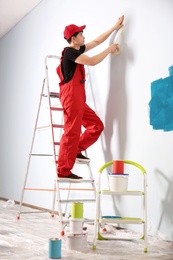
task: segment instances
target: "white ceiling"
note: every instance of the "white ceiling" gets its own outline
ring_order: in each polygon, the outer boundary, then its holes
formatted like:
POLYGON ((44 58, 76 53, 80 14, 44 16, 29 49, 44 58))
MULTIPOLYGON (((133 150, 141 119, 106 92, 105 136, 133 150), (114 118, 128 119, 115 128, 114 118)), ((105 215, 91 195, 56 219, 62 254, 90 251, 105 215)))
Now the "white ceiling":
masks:
POLYGON ((23 17, 27 14, 38 4, 43 0, 0 0, 0 39, 17 24, 23 17))

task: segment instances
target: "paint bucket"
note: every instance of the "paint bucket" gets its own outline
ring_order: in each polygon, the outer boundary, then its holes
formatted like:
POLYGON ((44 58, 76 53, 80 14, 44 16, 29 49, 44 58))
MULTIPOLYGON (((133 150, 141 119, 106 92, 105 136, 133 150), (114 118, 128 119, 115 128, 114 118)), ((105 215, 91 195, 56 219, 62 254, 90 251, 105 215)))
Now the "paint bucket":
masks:
POLYGON ((83 217, 83 203, 79 202, 74 202, 73 204, 72 202, 71 217, 73 218, 77 218, 82 219, 83 217))
POLYGON ((117 160, 113 161, 112 173, 119 174, 123 174, 124 172, 124 162, 120 160, 117 160))
POLYGON ((129 175, 127 174, 109 174, 109 183, 110 191, 114 191, 119 192, 127 191, 128 185, 128 179, 129 175))
POLYGON ((83 232, 83 228, 84 220, 83 218, 79 219, 80 218, 70 218, 70 233, 75 234, 82 234, 83 232))
POLYGON ((85 234, 76 235, 74 234, 68 234, 66 238, 66 249, 69 250, 84 251, 87 249, 87 235, 85 234))
POLYGON ((61 257, 61 239, 57 238, 50 238, 49 241, 49 247, 48 254, 49 258, 54 259, 60 259, 61 257))

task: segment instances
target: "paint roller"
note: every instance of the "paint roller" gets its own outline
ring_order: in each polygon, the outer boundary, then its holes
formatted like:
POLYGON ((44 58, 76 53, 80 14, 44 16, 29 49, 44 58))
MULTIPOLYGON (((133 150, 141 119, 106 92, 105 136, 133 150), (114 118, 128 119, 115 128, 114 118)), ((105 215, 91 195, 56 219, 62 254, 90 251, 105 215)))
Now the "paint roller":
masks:
MULTIPOLYGON (((115 44, 120 44, 121 40, 122 30, 123 32, 124 27, 121 27, 117 32, 115 36, 114 43, 115 44)), ((113 54, 114 55, 118 55, 120 52, 119 46, 117 49, 113 54)))

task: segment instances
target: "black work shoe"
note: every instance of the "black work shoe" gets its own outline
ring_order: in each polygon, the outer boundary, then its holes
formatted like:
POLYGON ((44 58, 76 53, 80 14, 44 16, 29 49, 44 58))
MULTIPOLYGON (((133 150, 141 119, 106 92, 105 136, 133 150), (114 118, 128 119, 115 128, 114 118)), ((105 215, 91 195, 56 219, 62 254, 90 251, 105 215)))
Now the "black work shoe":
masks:
POLYGON ((81 154, 77 154, 76 159, 78 162, 85 162, 83 163, 87 162, 85 163, 90 162, 90 159, 85 156, 81 154))
POLYGON ((81 182, 79 181, 83 180, 83 178, 79 176, 72 173, 70 175, 66 176, 58 176, 59 180, 67 181, 76 182, 81 182))

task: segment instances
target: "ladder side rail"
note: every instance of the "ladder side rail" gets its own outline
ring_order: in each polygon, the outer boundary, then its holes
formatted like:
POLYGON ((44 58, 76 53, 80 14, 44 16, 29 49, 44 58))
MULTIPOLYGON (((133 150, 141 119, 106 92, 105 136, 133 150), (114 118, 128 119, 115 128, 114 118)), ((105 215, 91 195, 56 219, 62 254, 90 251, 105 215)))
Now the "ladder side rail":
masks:
POLYGON ((145 168, 136 162, 128 160, 124 160, 124 163, 129 164, 130 164, 137 167, 138 169, 139 167, 139 169, 143 175, 143 193, 144 191, 143 199, 143 221, 144 219, 143 228, 143 234, 144 238, 143 236, 144 242, 144 252, 147 252, 148 234, 147 236, 147 174, 145 168))
POLYGON ((54 217, 55 212, 55 208, 56 194, 56 180, 54 180, 54 187, 53 198, 52 209, 51 216, 54 217))
POLYGON ((41 106, 42 102, 42 100, 45 84, 45 80, 44 78, 42 88, 40 96, 40 100, 39 102, 37 114, 35 123, 33 135, 31 145, 29 156, 28 162, 27 165, 26 173, 24 181, 24 183, 21 195, 19 210, 18 214, 18 218, 20 218, 21 211, 24 195, 24 193, 25 189, 28 176, 30 165, 31 159, 34 143, 37 127, 40 111, 41 106))
POLYGON ((61 233, 63 230, 63 219, 62 212, 61 199, 60 192, 59 183, 57 180, 57 190, 56 188, 57 192, 57 196, 58 208, 59 220, 61 227, 61 233))
MULTIPOLYGON (((91 162, 87 163, 88 169, 89 167, 89 174, 90 178, 92 181, 92 186, 94 190, 94 196, 96 199, 96 187, 95 183, 91 169, 90 163, 91 162)), ((85 150, 85 156, 88 157, 87 150, 85 150)))
POLYGON ((144 174, 144 201, 143 199, 144 203, 143 201, 144 205, 144 226, 143 224, 144 230, 144 252, 147 252, 148 239, 147 228, 147 174, 144 174))
MULTIPOLYGON (((67 195, 67 202, 69 200, 70 196, 70 191, 71 193, 70 187, 71 189, 71 183, 69 183, 69 187, 67 195)), ((65 208, 65 214, 64 212, 65 216, 67 216, 68 204, 69 203, 66 203, 65 208)), ((69 215, 70 215, 70 214, 69 213, 69 215)))
POLYGON ((95 181, 93 177, 93 175, 91 169, 90 163, 87 165, 89 169, 89 173, 91 181, 92 181, 91 184, 94 191, 94 196, 96 200, 96 186, 95 181))
POLYGON ((93 247, 94 250, 96 247, 96 243, 98 233, 99 235, 100 225, 99 220, 101 212, 100 203, 100 199, 102 198, 100 198, 101 182, 101 176, 102 172, 99 172, 98 181, 97 189, 96 200, 96 211, 95 216, 94 231, 93 247))
POLYGON ((51 109, 50 93, 49 80, 48 69, 47 58, 46 56, 45 63, 46 77, 47 81, 46 79, 47 84, 48 98, 49 111, 50 117, 51 134, 52 139, 52 141, 51 139, 53 154, 55 168, 55 172, 57 172, 56 161, 56 154, 54 142, 55 142, 54 137, 54 131, 52 125, 53 125, 53 121, 51 109))
MULTIPOLYGON (((47 61, 49 57, 53 58, 52 57, 54 56, 48 56, 45 58, 45 68, 46 78, 48 97, 48 102, 49 108, 50 120, 51 132, 51 136, 52 140, 51 140, 53 155, 53 159, 55 170, 56 176, 56 180, 57 178, 57 171, 56 156, 56 152, 54 142, 55 144, 54 136, 53 121, 51 107, 50 93, 49 80, 48 65, 48 61, 47 61)), ((52 213, 53 214, 54 214, 55 208, 56 193, 56 189, 54 192, 53 198, 52 213)))

